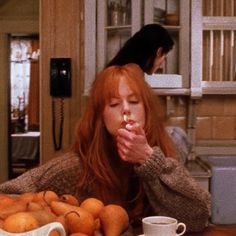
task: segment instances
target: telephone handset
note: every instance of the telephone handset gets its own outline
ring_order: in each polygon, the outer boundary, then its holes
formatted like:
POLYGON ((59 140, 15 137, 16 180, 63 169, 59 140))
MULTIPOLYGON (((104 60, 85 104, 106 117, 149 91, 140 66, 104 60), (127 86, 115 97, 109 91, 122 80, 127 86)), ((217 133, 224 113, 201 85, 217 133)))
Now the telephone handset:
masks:
POLYGON ((52 129, 54 148, 56 151, 61 149, 62 145, 63 130, 64 116, 64 98, 67 97, 71 97, 71 58, 51 58, 50 63, 50 94, 52 97, 52 129))

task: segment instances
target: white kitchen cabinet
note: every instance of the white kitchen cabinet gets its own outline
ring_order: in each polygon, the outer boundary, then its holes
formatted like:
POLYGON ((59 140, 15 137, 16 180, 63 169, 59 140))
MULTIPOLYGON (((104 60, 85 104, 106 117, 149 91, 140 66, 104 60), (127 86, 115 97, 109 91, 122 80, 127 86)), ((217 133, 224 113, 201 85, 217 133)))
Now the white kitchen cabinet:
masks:
POLYGON ((131 37, 134 33, 140 29, 142 16, 141 12, 142 8, 142 0, 87 0, 84 1, 85 7, 85 14, 84 18, 85 26, 85 71, 84 94, 87 95, 92 82, 94 80, 96 73, 103 69, 108 61, 112 58, 123 45, 126 40, 131 37))
POLYGON ((85 75, 84 92, 87 93, 96 73, 104 68, 107 62, 109 62, 127 40, 145 24, 154 23, 162 24, 170 33, 175 42, 175 46, 168 56, 161 69, 161 73, 168 74, 180 74, 182 77, 182 87, 178 88, 172 87, 168 85, 168 88, 163 87, 159 88, 154 88, 161 94, 166 94, 189 95, 189 88, 190 84, 189 80, 190 56, 189 50, 190 46, 189 32, 190 6, 190 0, 96 0, 85 0, 85 75))
POLYGON ((189 79, 190 57, 189 48, 190 50, 190 40, 189 36, 190 24, 189 20, 190 18, 190 0, 149 0, 144 2, 144 24, 155 23, 159 23, 163 25, 170 33, 175 43, 174 48, 169 53, 163 66, 163 74, 178 74, 182 76, 182 88, 175 89, 175 87, 166 89, 165 88, 157 89, 159 94, 163 93, 170 94, 176 94, 189 95, 189 79), (164 14, 163 18, 159 17, 161 14, 161 10, 164 14))
POLYGON ((141 0, 98 0, 97 3, 97 71, 103 69, 107 62, 109 62, 119 50, 123 45, 134 33, 140 29, 141 25, 141 0))
POLYGON ((169 88, 162 87, 153 89, 160 94, 173 95, 190 95, 193 99, 200 98, 204 94, 236 94, 236 68, 235 63, 236 59, 236 0, 96 0, 85 0, 85 7, 85 94, 89 88, 97 72, 103 69, 106 64, 116 53, 128 38, 130 37, 144 25, 155 22, 161 24, 169 30, 175 42, 174 48, 169 54, 162 68, 162 73, 167 74, 178 74, 182 76, 182 87, 178 88, 167 86, 169 88), (173 15, 175 18, 173 24, 173 15))
POLYGON ((204 94, 236 94, 236 65, 235 67, 236 59, 236 0, 192 0, 192 20, 191 31, 192 45, 191 52, 192 56, 191 83, 191 92, 194 97, 200 97, 204 94))

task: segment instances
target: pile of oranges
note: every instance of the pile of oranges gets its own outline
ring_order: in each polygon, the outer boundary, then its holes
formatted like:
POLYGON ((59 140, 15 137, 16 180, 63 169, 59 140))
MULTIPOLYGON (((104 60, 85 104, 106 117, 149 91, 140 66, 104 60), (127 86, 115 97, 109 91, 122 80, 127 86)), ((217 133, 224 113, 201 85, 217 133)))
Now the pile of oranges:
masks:
MULTIPOLYGON (((68 236, 118 236, 128 228, 129 224, 129 218, 125 209, 118 205, 112 204, 106 205, 98 199, 94 198, 88 198, 80 203, 73 195, 67 194, 59 196, 54 191, 43 191, 41 192, 29 192, 18 195, 12 195, 0 194, 0 228, 10 233, 19 233, 31 231, 49 223, 58 222, 62 224, 68 236)), ((60 234, 55 230, 50 233, 50 236, 57 236, 60 234)))

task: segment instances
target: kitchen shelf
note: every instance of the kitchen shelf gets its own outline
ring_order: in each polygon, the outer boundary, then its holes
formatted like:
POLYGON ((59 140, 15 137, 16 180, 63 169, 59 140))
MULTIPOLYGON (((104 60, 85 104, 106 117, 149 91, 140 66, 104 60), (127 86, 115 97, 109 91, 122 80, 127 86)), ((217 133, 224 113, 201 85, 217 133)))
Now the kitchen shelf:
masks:
POLYGON ((202 81, 202 93, 205 94, 219 94, 217 95, 223 94, 221 95, 230 94, 236 94, 236 82, 224 81, 216 81, 212 82, 206 81, 202 81))
POLYGON ((119 26, 105 26, 104 29, 111 30, 118 30, 129 29, 130 30, 131 29, 131 25, 121 25, 119 26))
POLYGON ((162 88, 158 89, 159 88, 153 88, 153 90, 157 95, 161 95, 164 96, 162 95, 173 96, 171 95, 176 96, 174 95, 178 96, 177 95, 189 96, 190 94, 190 89, 181 88, 179 89, 171 89, 167 88, 169 89, 162 88))

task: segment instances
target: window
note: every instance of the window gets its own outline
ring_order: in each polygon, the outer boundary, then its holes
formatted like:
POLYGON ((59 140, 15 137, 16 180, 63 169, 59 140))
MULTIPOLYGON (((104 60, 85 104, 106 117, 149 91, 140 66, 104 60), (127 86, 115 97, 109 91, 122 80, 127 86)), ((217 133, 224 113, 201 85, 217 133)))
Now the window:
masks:
POLYGON ((29 38, 13 37, 11 39, 11 100, 11 111, 12 129, 12 133, 23 132, 28 131, 28 116, 29 104, 30 78, 32 75, 32 61, 38 59, 39 54, 39 50, 33 50, 32 45, 32 39, 29 38))

